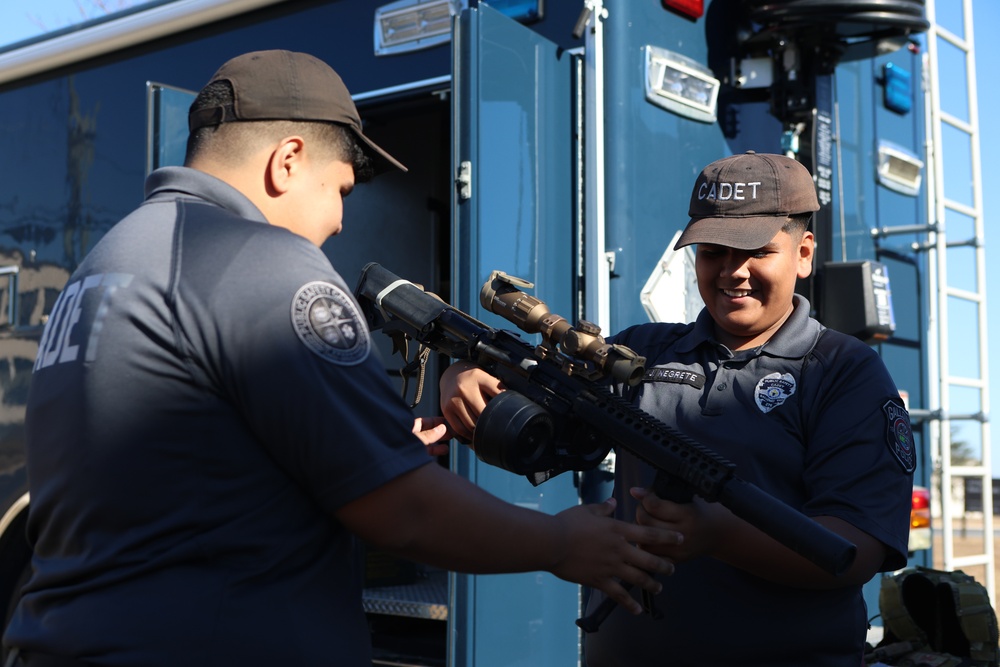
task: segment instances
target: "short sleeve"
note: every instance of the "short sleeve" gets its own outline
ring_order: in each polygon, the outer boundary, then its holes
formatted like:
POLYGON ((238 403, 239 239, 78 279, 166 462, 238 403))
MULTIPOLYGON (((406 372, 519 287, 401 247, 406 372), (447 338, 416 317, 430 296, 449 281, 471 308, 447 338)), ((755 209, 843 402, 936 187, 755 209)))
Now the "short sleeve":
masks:
POLYGON ((830 343, 814 355, 804 372, 802 407, 807 437, 804 482, 808 491, 808 500, 802 511, 813 516, 826 515, 841 518, 884 543, 891 551, 882 569, 889 570, 904 566, 906 559, 913 471, 915 466, 915 451, 908 415, 884 363, 874 350, 853 338, 827 329, 823 338, 830 343))
POLYGON ((347 286, 317 247, 285 230, 261 225, 237 244, 214 244, 201 236, 219 231, 187 230, 182 247, 183 268, 177 290, 178 327, 196 377, 220 393, 240 413, 251 437, 264 447, 277 464, 328 511, 332 511, 404 473, 432 461, 412 431, 413 415, 391 384, 360 311, 347 286), (220 263, 206 248, 234 247, 233 256, 220 263))

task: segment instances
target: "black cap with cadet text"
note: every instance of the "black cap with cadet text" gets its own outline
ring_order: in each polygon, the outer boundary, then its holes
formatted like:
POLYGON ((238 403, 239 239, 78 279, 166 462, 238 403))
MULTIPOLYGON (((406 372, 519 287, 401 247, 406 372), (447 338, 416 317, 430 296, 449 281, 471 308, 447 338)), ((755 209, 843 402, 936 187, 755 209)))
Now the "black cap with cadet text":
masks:
POLYGON ((267 50, 248 53, 235 57, 221 66, 208 83, 227 80, 233 88, 234 104, 193 110, 189 114, 189 129, 192 133, 199 128, 230 122, 272 120, 297 120, 335 123, 350 128, 372 161, 376 173, 396 168, 407 172, 407 168, 363 134, 360 117, 350 94, 341 78, 329 65, 309 54, 282 50, 267 50))
POLYGON ((693 244, 704 243, 749 250, 759 248, 769 243, 787 222, 788 216, 815 212, 820 208, 812 176, 802 164, 787 156, 775 154, 760 154, 749 152, 720 159, 706 166, 699 176, 692 192, 689 209, 690 221, 675 245, 675 249, 693 244))

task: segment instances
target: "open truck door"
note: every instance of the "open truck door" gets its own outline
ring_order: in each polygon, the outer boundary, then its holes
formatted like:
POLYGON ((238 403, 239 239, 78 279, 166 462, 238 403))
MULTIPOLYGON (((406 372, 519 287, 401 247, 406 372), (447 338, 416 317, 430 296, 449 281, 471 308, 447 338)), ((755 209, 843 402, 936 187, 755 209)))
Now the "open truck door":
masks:
MULTIPOLYGON (((453 116, 452 285, 451 304, 501 329, 512 326, 479 306, 479 290, 494 269, 534 282, 538 296, 569 320, 575 312, 577 227, 578 119, 574 82, 578 57, 485 4, 463 11, 455 22, 453 41, 453 116)), ((580 614, 580 588, 547 574, 532 573, 520 575, 476 576, 455 573, 451 577, 453 603, 450 636, 452 664, 485 666, 514 664, 577 665, 579 660, 579 636, 574 621, 580 614)), ((565 473, 536 488, 516 475, 481 462, 469 448, 454 447, 452 468, 484 489, 512 503, 554 513, 580 502, 575 473, 565 473)))

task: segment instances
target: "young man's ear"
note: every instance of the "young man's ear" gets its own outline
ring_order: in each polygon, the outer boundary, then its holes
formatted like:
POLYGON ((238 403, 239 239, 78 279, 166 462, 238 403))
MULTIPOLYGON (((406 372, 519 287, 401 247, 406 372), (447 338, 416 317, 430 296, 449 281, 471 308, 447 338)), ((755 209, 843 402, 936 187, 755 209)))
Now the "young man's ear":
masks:
POLYGON ((304 141, 301 137, 291 136, 282 139, 273 150, 268 161, 267 174, 269 188, 276 194, 287 192, 290 186, 290 180, 301 166, 303 157, 304 141))
POLYGON ((815 246, 815 238, 813 232, 805 231, 798 247, 798 270, 797 272, 798 278, 803 279, 812 274, 815 246))

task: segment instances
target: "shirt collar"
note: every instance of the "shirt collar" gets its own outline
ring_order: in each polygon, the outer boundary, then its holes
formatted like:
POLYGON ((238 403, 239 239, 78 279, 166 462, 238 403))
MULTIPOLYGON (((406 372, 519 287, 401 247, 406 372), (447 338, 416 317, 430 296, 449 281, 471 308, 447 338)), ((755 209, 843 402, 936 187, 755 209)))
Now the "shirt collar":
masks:
MULTIPOLYGON (((823 328, 818 322, 810 317, 810 302, 804 297, 795 293, 793 297, 793 311, 789 317, 769 340, 755 350, 754 356, 764 353, 774 357, 795 358, 802 358, 813 348, 820 332, 823 328)), ((681 353, 693 352, 699 345, 705 344, 715 346, 719 345, 714 336, 715 326, 707 308, 702 308, 691 330, 677 341, 676 348, 681 353)))
POLYGON ((185 167, 164 167, 151 172, 145 182, 145 202, 166 198, 171 199, 176 198, 178 194, 187 195, 193 198, 215 204, 232 212, 241 217, 256 222, 269 223, 262 212, 241 192, 224 181, 199 170, 185 167))
POLYGON ((772 356, 795 359, 804 357, 812 350, 823 328, 819 322, 810 317, 811 306, 808 300, 803 296, 796 294, 793 298, 794 309, 789 317, 767 343, 763 352, 772 356))

